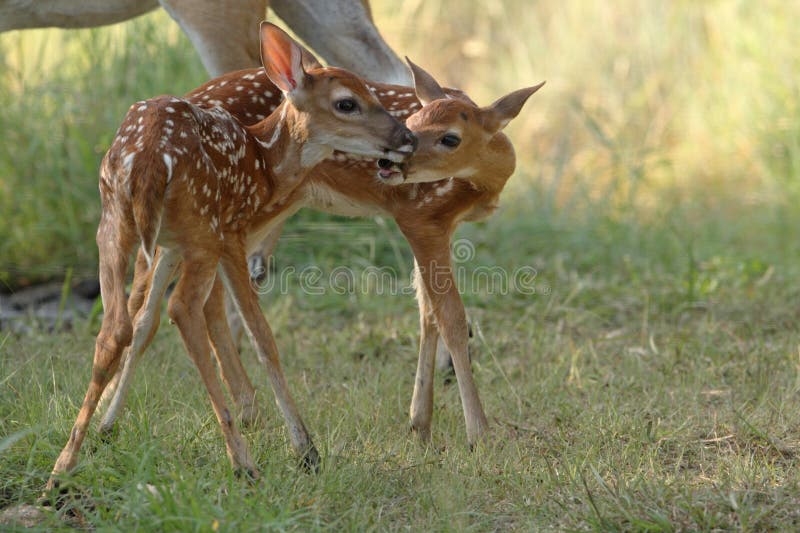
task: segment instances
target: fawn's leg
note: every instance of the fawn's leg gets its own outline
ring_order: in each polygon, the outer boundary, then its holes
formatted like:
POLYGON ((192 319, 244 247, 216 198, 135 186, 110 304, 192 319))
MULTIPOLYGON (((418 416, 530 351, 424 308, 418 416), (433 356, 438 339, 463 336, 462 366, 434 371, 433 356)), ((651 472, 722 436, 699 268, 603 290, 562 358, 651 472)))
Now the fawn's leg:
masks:
MULTIPOLYGON (((141 248, 139 248, 134 265, 134 274, 130 293, 127 304, 129 317, 136 317, 143 304, 150 286, 153 270, 149 266, 145 256, 141 248)), ((111 399, 114 395, 121 375, 124 362, 128 355, 128 349, 123 352, 122 360, 113 377, 105 389, 98 403, 97 410, 102 412, 106 407, 111 399)), ((155 253, 157 257, 161 250, 157 248, 155 253)))
POLYGON ((134 237, 124 225, 104 212, 97 233, 97 242, 99 250, 99 274, 104 314, 101 328, 96 340, 91 379, 79 413, 71 431, 68 441, 57 459, 47 484, 47 490, 53 489, 57 485, 56 476, 69 471, 76 465, 78 454, 93 414, 103 391, 116 370, 125 347, 131 342, 132 328, 126 305, 125 285, 129 260, 135 242, 134 237))
MULTIPOLYGON (((180 255, 174 250, 159 248, 154 260, 151 275, 139 277, 150 280, 145 292, 145 296, 141 302, 131 300, 141 300, 138 296, 139 291, 135 289, 132 293, 128 303, 129 311, 138 304, 138 309, 135 316, 132 342, 127 351, 121 370, 116 376, 116 388, 113 392, 113 397, 104 415, 99 428, 101 432, 107 433, 112 430, 117 419, 123 410, 136 369, 146 349, 158 328, 160 316, 161 302, 170 281, 174 276, 180 261, 180 255)), ((136 271, 134 287, 136 286, 136 271)))
POLYGON ((424 282, 421 278, 419 267, 415 260, 415 284, 420 316, 420 342, 418 362, 410 411, 411 427, 424 442, 430 440, 433 405, 433 394, 434 364, 439 334, 436 323, 431 302, 424 282))
POLYGON ((255 293, 250 286, 244 250, 240 247, 222 258, 221 270, 227 290, 234 299, 244 322, 259 359, 266 367, 269 379, 279 408, 288 426, 292 447, 301 458, 305 467, 317 471, 319 462, 319 455, 298 412, 281 369, 277 348, 272 332, 261 310, 255 293))
MULTIPOLYGON (((269 270, 270 260, 282 232, 284 225, 283 221, 276 225, 272 231, 268 234, 260 244, 257 251, 250 255, 248 259, 248 265, 251 279, 256 283, 266 278, 269 274, 269 270)), ((225 303, 225 310, 231 335, 235 346, 240 347, 242 335, 244 330, 241 317, 232 298, 226 294, 225 303)))
POLYGON ((229 459, 235 468, 243 470, 253 478, 257 478, 258 474, 251 458, 245 442, 235 425, 234 420, 226 406, 224 395, 211 358, 208 337, 208 330, 203 309, 215 279, 217 260, 185 255, 179 280, 169 300, 168 311, 170 318, 176 323, 188 353, 198 369, 211 401, 216 416, 222 430, 229 459))
MULTIPOLYGON (((210 341, 221 370, 222 377, 239 411, 239 418, 243 424, 251 424, 258 418, 259 412, 255 398, 256 392, 242 365, 240 356, 231 336, 226 319, 225 302, 226 298, 222 282, 217 275, 205 306, 204 310, 210 341)), ((234 313, 238 314, 234 308, 234 313)))
MULTIPOLYGON (((416 220, 417 224, 410 226, 400 224, 400 228, 406 236, 412 247, 417 263, 418 276, 425 288, 439 332, 451 354, 463 408, 469 445, 474 446, 489 427, 471 371, 468 350, 468 339, 469 333, 465 310, 457 288, 453 274, 449 246, 450 232, 438 233, 430 231, 430 227, 416 220)), ((423 399, 420 407, 433 408, 425 403, 425 391, 421 390, 418 397, 423 399)))

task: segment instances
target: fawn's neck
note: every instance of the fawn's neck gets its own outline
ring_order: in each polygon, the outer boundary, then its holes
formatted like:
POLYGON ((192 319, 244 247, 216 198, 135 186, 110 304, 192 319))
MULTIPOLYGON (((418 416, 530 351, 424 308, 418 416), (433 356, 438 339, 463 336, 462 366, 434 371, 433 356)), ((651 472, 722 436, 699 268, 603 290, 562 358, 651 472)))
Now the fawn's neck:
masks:
POLYGON ((477 158, 476 167, 479 171, 472 177, 467 179, 478 188, 494 194, 499 194, 503 189, 507 181, 513 173, 515 168, 515 155, 513 146, 507 136, 502 133, 497 133, 489 142, 484 152, 477 158))
POLYGON ((271 169, 278 181, 278 185, 287 180, 293 182, 304 176, 308 171, 333 153, 333 148, 316 141, 310 133, 308 114, 297 110, 288 100, 284 100, 275 111, 262 121, 248 128, 257 140, 266 168, 271 169))

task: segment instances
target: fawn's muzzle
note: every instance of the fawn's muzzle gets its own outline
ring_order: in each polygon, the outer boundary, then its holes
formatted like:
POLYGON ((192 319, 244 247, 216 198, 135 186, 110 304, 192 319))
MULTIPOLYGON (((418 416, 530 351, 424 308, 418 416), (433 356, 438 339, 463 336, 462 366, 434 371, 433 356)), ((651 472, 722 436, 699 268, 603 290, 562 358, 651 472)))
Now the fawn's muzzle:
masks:
POLYGON ((393 146, 392 150, 404 154, 409 155, 416 150, 418 143, 416 136, 407 128, 404 126, 400 126, 396 131, 393 140, 393 146))
POLYGON ((406 160, 416 149, 418 142, 417 138, 411 131, 404 127, 397 129, 392 139, 392 145, 383 148, 384 153, 383 157, 396 163, 400 163, 406 160))
POLYGON ((388 159, 382 158, 377 161, 377 176, 382 183, 389 185, 397 185, 401 184, 405 181, 404 168, 404 164, 394 162, 388 159))
POLYGON ((418 140, 416 136, 409 130, 404 128, 404 131, 402 135, 402 145, 399 151, 407 151, 411 152, 415 151, 418 145, 418 140), (405 149, 403 148, 410 147, 410 150, 405 149))

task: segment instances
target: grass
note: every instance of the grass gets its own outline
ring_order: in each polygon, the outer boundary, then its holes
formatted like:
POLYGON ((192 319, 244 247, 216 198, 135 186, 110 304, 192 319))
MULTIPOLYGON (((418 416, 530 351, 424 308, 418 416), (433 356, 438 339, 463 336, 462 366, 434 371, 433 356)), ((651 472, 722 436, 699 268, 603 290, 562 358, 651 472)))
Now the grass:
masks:
MULTIPOLYGON (((244 358, 262 394, 263 423, 246 434, 264 478, 255 488, 232 476, 216 424, 191 363, 182 353, 176 331, 165 322, 140 372, 117 436, 105 444, 91 434, 72 482, 90 497, 78 505, 94 528, 125 526, 142 529, 223 529, 455 529, 728 530, 792 529, 798 525, 798 441, 800 373, 797 266, 771 263, 773 273, 714 257, 697 265, 696 300, 686 300, 687 286, 671 274, 621 260, 621 265, 599 263, 590 269, 573 269, 563 255, 536 254, 543 285, 536 297, 467 295, 476 329, 473 366, 493 428, 492 437, 473 454, 467 450, 457 388, 437 384, 433 448, 421 447, 408 432, 406 415, 413 379, 416 316, 410 297, 369 294, 308 298, 298 289, 265 301, 294 393, 323 456, 323 472, 313 477, 295 468, 264 374, 248 349, 244 358), (160 496, 151 496, 138 486, 156 486, 160 496)), ((72 422, 88 379, 93 338, 83 331, 4 338, 0 363, 0 435, 30 431, 0 454, 2 506, 35 501, 72 422)), ((59 524, 55 515, 43 527, 59 524)))
MULTIPOLYGON (((518 150, 518 168, 495 218, 459 230, 475 251, 459 267, 535 268, 533 291, 497 294, 482 286, 463 292, 475 329, 473 368, 494 432, 476 452, 468 452, 457 388, 437 383, 432 448, 421 447, 409 434, 407 418, 416 356, 416 308, 410 296, 374 293, 308 295, 296 276, 284 294, 265 296, 263 305, 277 335, 288 380, 324 460, 319 476, 304 475, 296 468, 264 374, 248 348, 243 355, 262 396, 263 423, 245 432, 263 477, 255 487, 233 477, 208 401, 173 328, 164 322, 135 382, 129 408, 109 443, 90 433, 71 483, 86 497, 73 503, 96 529, 187 530, 323 529, 688 531, 798 529, 800 422, 800 172, 799 83, 797 6, 779 1, 654 4, 631 0, 605 5, 582 2, 439 2, 374 3, 376 20, 394 47, 483 102, 546 77, 548 84, 508 128, 518 150)), ((205 77, 186 40, 162 13, 108 29, 74 32, 41 31, 0 35, 0 130, 0 275, 7 286, 94 274, 98 162, 129 102, 160 93, 183 93, 205 77)), ((96 318, 63 332, 0 336, 0 509, 35 501, 68 434, 87 384, 96 318)), ((341 264, 362 272, 373 265, 390 266, 406 280, 411 257, 403 240, 388 221, 349 221, 301 212, 278 247, 278 268, 318 266, 325 275, 341 264)), ((63 515, 53 514, 39 528, 64 528, 63 515)))

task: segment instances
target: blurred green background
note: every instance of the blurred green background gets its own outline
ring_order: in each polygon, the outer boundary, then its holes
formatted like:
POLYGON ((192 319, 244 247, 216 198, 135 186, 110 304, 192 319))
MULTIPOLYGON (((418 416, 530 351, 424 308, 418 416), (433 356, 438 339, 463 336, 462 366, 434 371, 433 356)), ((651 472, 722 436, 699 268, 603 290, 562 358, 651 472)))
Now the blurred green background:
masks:
MULTIPOLYGON (((529 264, 532 255, 566 253, 575 266, 614 263, 622 256, 685 275, 704 259, 737 255, 734 263, 763 273, 775 260, 798 257, 798 200, 800 196, 800 24, 800 3, 777 1, 664 2, 623 0, 613 2, 412 0, 406 2, 372 1, 375 21, 393 48, 421 63, 446 84, 462 88, 483 105, 516 88, 548 80, 508 129, 518 152, 518 167, 503 196, 503 210, 486 225, 461 230, 472 238, 491 244, 488 255, 529 264)), ((92 277, 97 266, 93 234, 99 217, 98 164, 130 102, 162 93, 182 94, 206 80, 206 74, 188 40, 162 10, 123 24, 92 30, 37 30, 0 34, 0 280, 6 289, 64 276, 69 267, 77 277, 92 277)), ((410 257, 393 227, 337 220, 337 230, 318 231, 324 215, 301 213, 285 232, 300 237, 279 248, 281 262, 357 261, 406 266, 410 257), (338 232, 370 241, 370 246, 349 246, 350 238, 330 239, 338 232)))

